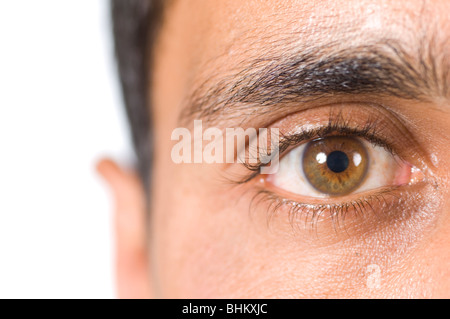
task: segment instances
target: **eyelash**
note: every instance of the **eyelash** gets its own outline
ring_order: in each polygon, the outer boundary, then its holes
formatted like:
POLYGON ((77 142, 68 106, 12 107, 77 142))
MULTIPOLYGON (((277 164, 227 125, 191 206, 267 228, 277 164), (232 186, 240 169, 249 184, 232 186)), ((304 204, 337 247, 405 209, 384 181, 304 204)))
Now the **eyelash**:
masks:
POLYGON ((365 216, 370 211, 375 214, 375 209, 372 207, 376 204, 381 204, 384 210, 389 211, 389 207, 396 204, 388 199, 388 197, 397 199, 401 198, 394 193, 401 187, 397 186, 383 189, 376 193, 354 200, 337 204, 321 204, 317 205, 313 204, 300 203, 293 200, 285 199, 268 190, 259 190, 252 199, 250 206, 264 202, 268 202, 268 224, 281 208, 288 206, 287 216, 292 228, 299 225, 298 221, 300 217, 304 219, 304 225, 310 224, 310 230, 316 230, 317 222, 324 213, 331 218, 334 229, 337 233, 341 226, 345 224, 345 218, 350 211, 356 216, 365 216))
MULTIPOLYGON (((319 138, 323 138, 335 135, 344 136, 360 137, 365 139, 370 142, 375 146, 381 146, 393 156, 397 154, 393 146, 379 132, 380 122, 373 118, 368 119, 361 128, 355 128, 350 126, 349 121, 345 120, 341 113, 336 116, 330 115, 330 117, 327 125, 310 130, 303 130, 297 133, 280 137, 278 155, 279 153, 281 158, 287 150, 300 145, 319 138)), ((250 161, 242 163, 250 172, 250 174, 245 175, 233 182, 237 184, 244 184, 256 178, 259 174, 260 169, 266 165, 256 158, 256 163, 252 164, 250 161)))
MULTIPOLYGON (((376 193, 364 196, 350 201, 338 203, 314 204, 303 203, 281 197, 272 191, 265 189, 258 189, 252 200, 250 205, 254 205, 263 201, 268 203, 268 221, 283 207, 288 206, 287 216, 292 226, 299 224, 294 222, 300 217, 304 218, 305 225, 309 222, 311 229, 315 229, 318 220, 325 212, 331 218, 336 231, 336 227, 343 223, 347 214, 351 211, 356 216, 363 216, 369 211, 375 212, 374 205, 381 205, 384 210, 389 210, 388 207, 393 204, 392 198, 397 199, 396 191, 401 186, 392 186, 381 189, 376 193)), ((308 130, 306 129, 292 135, 285 136, 281 136, 279 143, 279 149, 280 159, 289 150, 302 144, 319 138, 323 138, 335 135, 358 137, 363 138, 370 142, 375 146, 381 146, 392 155, 398 155, 392 144, 380 133, 381 123, 375 118, 369 118, 361 128, 351 127, 341 114, 335 116, 331 114, 327 125, 313 129, 308 130)), ((261 168, 265 165, 258 160, 256 164, 242 163, 251 173, 234 181, 237 184, 245 184, 255 179, 259 174, 261 168)))

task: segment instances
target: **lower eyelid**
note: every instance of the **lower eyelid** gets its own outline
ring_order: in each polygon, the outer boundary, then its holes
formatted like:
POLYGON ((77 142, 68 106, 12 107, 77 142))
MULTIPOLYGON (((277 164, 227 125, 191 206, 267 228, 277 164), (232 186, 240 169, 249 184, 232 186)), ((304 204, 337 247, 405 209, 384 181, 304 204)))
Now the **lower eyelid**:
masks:
POLYGON ((380 189, 376 192, 364 193, 359 196, 352 196, 339 202, 327 200, 304 202, 288 199, 261 185, 252 201, 253 205, 266 205, 268 224, 271 225, 276 219, 283 223, 287 223, 296 236, 301 234, 324 243, 332 243, 342 239, 364 234, 392 225, 394 221, 404 221, 410 218, 418 217, 420 211, 431 211, 431 207, 422 207, 425 203, 420 200, 421 194, 430 186, 425 180, 412 185, 403 185, 380 189))

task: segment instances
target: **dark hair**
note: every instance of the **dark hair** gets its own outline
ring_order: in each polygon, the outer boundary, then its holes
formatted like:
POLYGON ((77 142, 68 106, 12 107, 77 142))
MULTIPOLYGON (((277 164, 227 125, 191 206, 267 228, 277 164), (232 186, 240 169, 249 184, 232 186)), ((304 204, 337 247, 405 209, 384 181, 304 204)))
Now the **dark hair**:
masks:
POLYGON ((111 0, 111 10, 116 57, 125 107, 131 130, 131 135, 137 159, 137 169, 147 192, 149 187, 152 161, 152 140, 151 136, 152 122, 150 99, 150 76, 152 65, 152 48, 157 36, 162 18, 163 0, 111 0))

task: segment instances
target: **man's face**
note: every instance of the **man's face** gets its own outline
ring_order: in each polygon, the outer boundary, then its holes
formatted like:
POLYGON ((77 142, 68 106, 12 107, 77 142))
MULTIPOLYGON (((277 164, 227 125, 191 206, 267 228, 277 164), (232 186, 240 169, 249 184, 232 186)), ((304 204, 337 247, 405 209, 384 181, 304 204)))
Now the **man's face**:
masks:
POLYGON ((149 251, 155 291, 161 297, 237 298, 368 297, 450 297, 450 148, 448 142, 450 138, 450 58, 450 3, 446 1, 396 1, 294 1, 197 1, 174 1, 167 9, 155 54, 155 69, 152 88, 154 123, 154 162, 151 193, 149 251), (170 140, 173 130, 183 126, 194 132, 194 119, 202 120, 203 131, 213 126, 225 132, 227 128, 278 128, 282 137, 293 137, 280 153, 280 167, 274 175, 255 174, 240 163, 175 163, 171 155, 176 141, 170 140), (308 145, 318 138, 323 140, 328 151, 305 154, 308 145), (337 185, 334 194, 323 190, 328 181, 337 185), (356 167, 346 175, 338 175, 349 166, 356 167), (355 169, 362 161, 366 162, 364 172, 355 169))

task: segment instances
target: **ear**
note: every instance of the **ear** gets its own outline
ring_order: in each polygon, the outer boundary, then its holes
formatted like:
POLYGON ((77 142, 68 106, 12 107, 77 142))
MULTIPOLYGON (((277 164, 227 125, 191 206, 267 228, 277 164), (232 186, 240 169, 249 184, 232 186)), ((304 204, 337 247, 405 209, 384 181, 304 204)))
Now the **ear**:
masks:
POLYGON ((97 170, 111 188, 115 201, 115 216, 114 220, 115 224, 116 242, 116 274, 119 298, 152 298, 150 277, 149 276, 148 257, 146 238, 146 220, 145 197, 141 182, 133 171, 120 168, 116 163, 107 159, 103 159, 97 165, 97 170))

